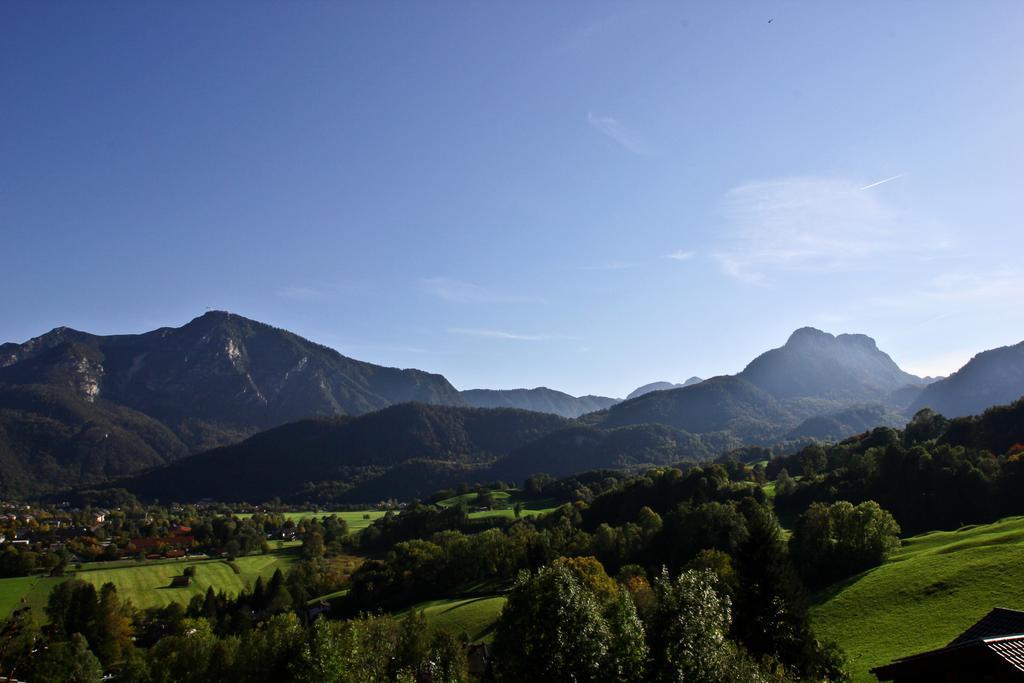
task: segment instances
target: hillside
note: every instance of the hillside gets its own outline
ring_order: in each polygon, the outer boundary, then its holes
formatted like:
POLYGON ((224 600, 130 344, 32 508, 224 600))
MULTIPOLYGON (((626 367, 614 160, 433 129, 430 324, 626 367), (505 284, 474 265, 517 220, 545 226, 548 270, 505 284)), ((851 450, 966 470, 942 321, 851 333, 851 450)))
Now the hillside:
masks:
POLYGON ((553 432, 514 451, 494 464, 488 471, 488 479, 518 482, 532 474, 541 472, 557 477, 562 477, 588 470, 603 469, 621 469, 639 465, 665 465, 685 461, 698 461, 712 458, 717 453, 699 438, 685 432, 659 425, 645 424, 604 430, 586 426, 571 427, 553 432))
POLYGON ((825 415, 815 416, 805 420, 783 437, 787 441, 795 441, 809 438, 821 441, 838 441, 852 434, 864 432, 879 426, 892 427, 902 427, 906 419, 887 407, 880 404, 868 404, 861 406, 856 406, 825 415))
POLYGON ((924 533, 904 540, 903 545, 885 564, 833 587, 817 597, 812 612, 814 628, 820 637, 835 640, 848 654, 854 681, 875 681, 867 670, 896 658, 943 646, 996 606, 1021 609, 1024 605, 1024 518, 1012 517, 992 524, 965 527, 956 531, 924 533))
POLYGON ((33 494, 60 487, 94 484, 169 462, 187 454, 187 447, 163 424, 139 412, 102 400, 82 401, 69 390, 47 385, 16 385, 0 384, 0 496, 33 494))
POLYGON ((661 391, 689 386, 700 383, 702 379, 698 377, 694 376, 681 383, 673 383, 665 381, 659 381, 647 384, 637 388, 628 395, 626 400, 631 399, 656 391, 661 391))
POLYGON ((923 408, 928 407, 948 417, 955 417, 978 414, 990 406, 1010 403, 1024 395, 1024 341, 1013 346, 1007 346, 979 353, 959 370, 946 378, 935 382, 924 388, 907 410, 909 415, 923 408))
POLYGON ((495 390, 479 389, 461 391, 460 395, 468 405, 481 408, 514 408, 554 414, 569 418, 575 418, 584 414, 605 409, 619 402, 619 399, 589 395, 578 397, 544 387, 531 389, 495 390))
POLYGON ((437 482, 446 483, 453 477, 432 478, 423 473, 388 478, 404 485, 404 490, 392 489, 385 491, 368 483, 399 466, 423 469, 422 462, 435 463, 427 469, 458 472, 467 467, 486 465, 515 449, 566 425, 565 419, 556 416, 519 410, 463 408, 409 403, 357 417, 322 418, 302 420, 260 433, 242 442, 188 457, 171 465, 119 483, 142 497, 193 501, 205 497, 229 501, 264 501, 275 497, 304 499, 318 492, 335 497, 360 484, 366 487, 365 502, 411 493, 422 495, 438 489, 437 482))
POLYGON ((789 411, 768 393, 739 377, 722 375, 685 388, 652 392, 614 406, 598 420, 603 427, 619 427, 633 424, 658 423, 695 434, 707 434, 718 433, 730 435, 737 441, 736 446, 742 445, 740 441, 747 440, 759 442, 769 440, 779 431, 779 427, 794 425, 796 421, 789 411))

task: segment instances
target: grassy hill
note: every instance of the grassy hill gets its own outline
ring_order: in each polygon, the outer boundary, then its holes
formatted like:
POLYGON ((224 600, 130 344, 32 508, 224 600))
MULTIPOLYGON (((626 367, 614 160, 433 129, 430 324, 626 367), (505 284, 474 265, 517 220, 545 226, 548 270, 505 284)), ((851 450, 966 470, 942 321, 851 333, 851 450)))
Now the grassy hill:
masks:
MULTIPOLYGON (((457 634, 464 634, 470 642, 490 642, 493 638, 494 626, 506 602, 505 592, 509 589, 510 583, 497 580, 488 580, 467 585, 453 592, 450 597, 422 602, 414 605, 410 609, 424 612, 428 625, 432 628, 445 628, 457 634)), ((405 614, 408 610, 403 610, 398 616, 405 614)))
MULTIPOLYGON (((509 491, 492 491, 492 498, 495 506, 488 510, 480 510, 469 513, 469 519, 475 519, 498 516, 505 517, 515 517, 514 507, 517 503, 521 504, 521 516, 527 516, 547 513, 557 508, 559 504, 555 499, 540 499, 531 497, 518 490, 509 491)), ((462 503, 472 506, 478 497, 476 491, 440 500, 436 504, 442 507, 449 507, 462 503)))
POLYGON ((837 641, 849 656, 854 681, 875 681, 867 670, 896 658, 944 646, 995 606, 1024 608, 1024 517, 1012 517, 987 525, 964 527, 956 531, 926 533, 906 539, 903 546, 883 565, 835 586, 818 596, 811 613, 818 636, 837 641))
POLYGON ((416 604, 415 609, 423 611, 429 625, 433 628, 445 628, 457 634, 465 634, 470 642, 490 642, 493 638, 494 625, 506 601, 504 596, 489 596, 441 599, 416 604))

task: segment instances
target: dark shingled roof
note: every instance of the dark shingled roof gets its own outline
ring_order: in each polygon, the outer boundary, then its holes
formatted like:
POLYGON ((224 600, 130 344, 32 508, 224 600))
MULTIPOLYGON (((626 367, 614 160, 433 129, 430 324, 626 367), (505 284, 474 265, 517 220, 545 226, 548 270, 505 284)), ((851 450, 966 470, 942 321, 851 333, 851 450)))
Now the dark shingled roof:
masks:
POLYGON ((989 649, 993 651, 1008 663, 1020 671, 1024 673, 1024 636, 1011 636, 1013 637, 986 640, 985 642, 989 649))
POLYGON ((1019 634, 1024 634, 1024 611, 996 607, 951 642, 949 646, 957 645, 976 640, 1019 634))
POLYGON ((991 673, 994 666, 1003 672, 997 680, 1024 680, 1024 611, 1001 608, 995 608, 946 646, 938 649, 901 658, 886 665, 873 668, 871 672, 881 680, 913 681, 932 680, 941 673, 949 681, 977 681, 980 667, 991 673))

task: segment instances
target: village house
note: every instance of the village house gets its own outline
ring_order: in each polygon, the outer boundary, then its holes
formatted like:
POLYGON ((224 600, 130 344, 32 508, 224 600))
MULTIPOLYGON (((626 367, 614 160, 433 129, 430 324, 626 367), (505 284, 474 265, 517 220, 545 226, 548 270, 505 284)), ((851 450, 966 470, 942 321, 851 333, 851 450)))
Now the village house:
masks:
POLYGON ((1024 611, 1001 608, 995 608, 943 648, 905 657, 870 671, 881 681, 893 681, 897 683, 914 683, 928 681, 940 681, 944 683, 1000 683, 1012 681, 1024 681, 1024 611))

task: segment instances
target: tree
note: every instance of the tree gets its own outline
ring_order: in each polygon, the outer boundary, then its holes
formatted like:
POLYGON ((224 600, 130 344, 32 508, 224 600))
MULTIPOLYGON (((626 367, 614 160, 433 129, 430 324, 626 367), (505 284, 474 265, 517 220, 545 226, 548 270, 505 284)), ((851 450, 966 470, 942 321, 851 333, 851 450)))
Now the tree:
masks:
POLYGON ((845 500, 830 504, 814 503, 799 518, 789 543, 791 553, 801 574, 809 585, 820 587, 855 574, 882 563, 891 552, 899 546, 899 526, 890 514, 873 501, 867 501, 855 506, 845 500))
POLYGON ((94 622, 89 625, 87 636, 94 651, 103 665, 108 666, 121 661, 129 649, 133 648, 133 625, 130 605, 118 599, 116 588, 113 584, 108 582, 101 587, 98 610, 94 622))
POLYGON ((495 671, 500 681, 547 680, 580 682, 618 680, 622 681, 639 680, 643 670, 639 664, 647 657, 643 631, 628 595, 624 593, 604 611, 598 598, 580 579, 576 571, 564 562, 543 568, 534 576, 521 572, 497 623, 495 639, 495 671))
POLYGON ((657 602, 651 628, 651 636, 655 666, 654 677, 657 681, 674 682, 714 682, 726 680, 725 672, 729 663, 727 637, 731 623, 730 600, 720 595, 714 587, 718 580, 710 570, 689 570, 672 579, 665 568, 653 584, 657 602))
POLYGON ((292 662, 302 653, 306 640, 306 633, 297 616, 292 613, 274 615, 243 636, 239 644, 235 667, 238 680, 249 681, 269 680, 276 681, 288 680, 288 669, 292 662))
POLYGON ((102 668, 99 661, 91 651, 84 636, 75 632, 68 641, 54 643, 44 650, 33 663, 29 679, 35 683, 99 683, 102 679, 102 668))
POLYGON ((88 634, 91 626, 100 618, 96 589, 93 585, 79 579, 71 579, 55 586, 48 599, 46 613, 50 621, 52 635, 55 640, 69 640, 72 634, 77 633, 88 634))
POLYGON ((322 534, 318 530, 314 530, 307 533, 303 539, 302 548, 302 554, 304 558, 309 559, 323 558, 326 550, 322 534))
POLYGON ((40 633, 31 608, 26 606, 14 611, 9 618, 5 620, 0 628, 0 676, 5 676, 13 680, 30 668, 34 651, 40 638, 40 633))
POLYGON ((808 663, 807 647, 812 640, 805 596, 789 557, 778 524, 771 510, 748 498, 741 503, 741 510, 747 522, 748 536, 738 549, 736 567, 739 586, 735 603, 736 631, 742 643, 756 656, 775 656, 787 666, 805 670, 808 663))

